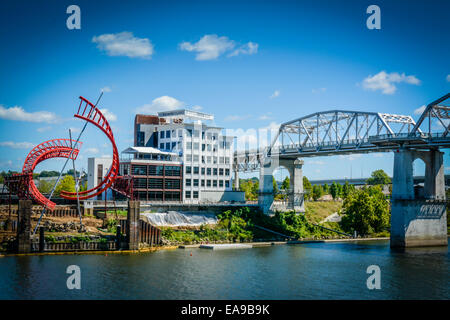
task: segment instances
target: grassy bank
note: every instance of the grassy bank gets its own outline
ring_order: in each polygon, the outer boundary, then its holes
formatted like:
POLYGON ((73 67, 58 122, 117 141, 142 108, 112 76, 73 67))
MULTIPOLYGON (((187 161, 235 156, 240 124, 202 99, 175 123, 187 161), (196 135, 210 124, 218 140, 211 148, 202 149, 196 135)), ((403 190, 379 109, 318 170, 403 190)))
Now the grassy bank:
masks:
MULTIPOLYGON (((261 213, 257 208, 241 208, 230 212, 230 210, 218 215, 219 223, 214 226, 202 226, 195 230, 179 230, 171 228, 163 228, 162 237, 166 244, 192 244, 206 242, 242 242, 272 240, 283 240, 287 238, 258 228, 261 227, 271 230, 295 239, 322 239, 341 238, 339 234, 319 227, 316 224, 332 213, 339 211, 342 205, 341 202, 330 201, 328 202, 308 202, 306 205, 306 214, 297 214, 293 212, 279 212, 272 216, 268 216, 261 213)), ((343 232, 338 223, 327 222, 322 226, 343 232)))

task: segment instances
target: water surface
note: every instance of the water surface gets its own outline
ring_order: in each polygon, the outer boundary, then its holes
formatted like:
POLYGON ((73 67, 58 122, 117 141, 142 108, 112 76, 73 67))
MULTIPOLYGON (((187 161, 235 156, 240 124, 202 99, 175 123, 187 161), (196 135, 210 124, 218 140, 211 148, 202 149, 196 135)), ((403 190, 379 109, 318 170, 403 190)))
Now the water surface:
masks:
POLYGON ((0 258, 0 299, 450 299, 449 279, 450 261, 448 247, 409 249, 404 252, 390 251, 388 240, 352 243, 320 243, 296 245, 283 245, 249 249, 215 251, 202 249, 185 250, 181 249, 142 254, 76 255, 10 257, 0 258), (66 267, 74 264, 81 268, 81 290, 68 290, 66 284, 66 267), (381 290, 368 290, 366 284, 368 276, 366 270, 369 265, 378 265, 381 270, 381 290))

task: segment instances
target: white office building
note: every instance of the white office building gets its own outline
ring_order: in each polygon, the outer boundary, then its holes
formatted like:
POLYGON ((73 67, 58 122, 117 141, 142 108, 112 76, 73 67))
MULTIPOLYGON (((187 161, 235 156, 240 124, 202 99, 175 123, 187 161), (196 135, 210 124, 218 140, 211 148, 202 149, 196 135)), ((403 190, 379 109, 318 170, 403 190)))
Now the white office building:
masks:
POLYGON ((223 129, 209 124, 214 120, 214 115, 188 110, 173 110, 175 111, 159 112, 157 116, 145 115, 136 115, 135 122, 135 147, 153 147, 165 152, 177 153, 183 165, 183 190, 182 201, 186 203, 201 203, 225 201, 243 201, 243 193, 232 191, 232 169, 234 137, 223 135, 223 129))

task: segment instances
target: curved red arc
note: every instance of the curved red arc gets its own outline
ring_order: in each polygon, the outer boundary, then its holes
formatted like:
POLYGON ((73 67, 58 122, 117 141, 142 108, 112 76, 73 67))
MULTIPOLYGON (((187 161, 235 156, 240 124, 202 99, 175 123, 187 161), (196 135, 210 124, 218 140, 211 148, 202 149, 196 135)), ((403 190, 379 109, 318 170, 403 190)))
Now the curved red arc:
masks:
MULTIPOLYGON (((108 138, 111 142, 113 149, 113 158, 111 167, 100 184, 95 187, 85 191, 78 192, 78 198, 81 200, 85 200, 96 196, 102 193, 110 187, 118 176, 119 166, 119 156, 112 131, 112 130, 108 122, 100 110, 84 97, 80 96, 80 104, 77 112, 74 117, 87 121, 100 129, 108 138)), ((77 193, 61 191, 61 198, 76 200, 77 193)))

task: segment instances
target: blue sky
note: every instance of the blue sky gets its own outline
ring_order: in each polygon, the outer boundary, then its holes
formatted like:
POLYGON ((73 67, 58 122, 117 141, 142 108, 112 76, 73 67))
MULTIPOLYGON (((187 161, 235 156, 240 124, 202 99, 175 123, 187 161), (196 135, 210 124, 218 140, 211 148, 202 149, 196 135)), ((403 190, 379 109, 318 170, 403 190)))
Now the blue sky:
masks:
MULTIPOLYGON (((450 3, 446 1, 136 1, 129 2, 117 1, 8 1, 0 2, 0 40, 3 45, 0 53, 0 170, 19 170, 32 146, 49 139, 68 137, 68 128, 79 129, 83 123, 73 118, 79 94, 95 102, 102 88, 106 91, 99 106, 107 110, 120 151, 132 144, 134 115, 138 112, 153 112, 181 107, 193 108, 215 114, 215 123, 226 128, 247 130, 268 127, 318 111, 341 109, 384 112, 416 116, 413 111, 450 91, 450 52, 448 15, 450 3), (81 30, 69 30, 66 26, 66 8, 73 3, 81 8, 81 30), (369 30, 366 26, 367 6, 377 4, 381 10, 381 30, 369 30)), ((376 156, 332 157, 306 159, 303 173, 311 179, 369 176, 371 171, 381 168, 392 174, 393 156, 389 153, 376 156)), ((77 168, 87 168, 87 157, 112 154, 109 142, 95 127, 88 126, 77 168)), ((60 170, 62 163, 58 159, 41 163, 37 170, 60 170)), ((450 173, 450 153, 446 151, 445 159, 446 173, 450 173)), ((423 167, 418 165, 417 174, 423 173, 423 167)))

